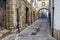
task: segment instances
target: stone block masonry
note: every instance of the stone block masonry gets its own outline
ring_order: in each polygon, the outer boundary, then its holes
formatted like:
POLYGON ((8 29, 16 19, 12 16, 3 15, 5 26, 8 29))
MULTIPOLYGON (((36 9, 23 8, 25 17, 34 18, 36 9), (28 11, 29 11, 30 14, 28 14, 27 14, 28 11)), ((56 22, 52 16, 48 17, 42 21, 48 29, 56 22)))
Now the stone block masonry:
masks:
POLYGON ((5 12, 6 16, 5 15, 6 21, 5 19, 6 23, 6 30, 9 30, 10 35, 11 33, 14 34, 12 33, 17 33, 19 29, 20 33, 22 31, 34 22, 37 18, 34 17, 37 17, 35 8, 33 7, 32 3, 30 3, 26 0, 25 1, 21 0, 7 0, 6 3, 6 14, 5 12), (27 6, 28 10, 26 8, 27 6), (18 9, 18 10, 17 11, 17 9, 18 9))
POLYGON ((11 32, 12 31, 16 29, 17 22, 16 24, 16 18, 17 20, 16 15, 16 0, 7 0, 6 5, 7 3, 6 8, 6 24, 7 30, 8 28, 11 32))

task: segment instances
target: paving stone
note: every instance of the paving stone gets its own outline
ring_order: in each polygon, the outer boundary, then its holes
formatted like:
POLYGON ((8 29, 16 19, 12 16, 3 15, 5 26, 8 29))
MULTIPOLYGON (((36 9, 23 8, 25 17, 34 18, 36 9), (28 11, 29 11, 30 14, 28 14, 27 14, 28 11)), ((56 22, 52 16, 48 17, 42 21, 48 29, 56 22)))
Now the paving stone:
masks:
MULTIPOLYGON (((22 37, 20 36, 18 37, 18 40, 55 40, 53 37, 51 37, 51 33, 50 33, 50 26, 48 20, 45 19, 40 19, 36 21, 32 25, 30 25, 31 26, 30 28, 27 28, 27 30, 25 31, 25 33, 27 33, 27 34, 24 34, 25 36, 22 36, 22 37), (30 34, 28 34, 28 33, 34 33, 35 30, 34 30, 34 28, 38 28, 39 27, 40 28, 40 31, 39 32, 36 32, 36 35, 30 35, 30 34), (28 35, 28 36, 27 36, 28 35)), ((24 33, 24 32, 23 32, 24 33)), ((20 34, 21 35, 21 34, 20 34)))
MULTIPOLYGON (((24 30, 22 30, 24 31, 18 34, 14 37, 15 39, 16 40, 57 40, 51 36, 50 30, 50 26, 48 20, 44 19, 40 19, 36 21, 31 25, 24 30), (32 29, 37 27, 38 28, 39 26, 40 30, 41 31, 36 32, 36 29, 32 29), (36 35, 31 35, 32 33, 36 33, 36 35)), ((10 38, 11 38, 11 37, 10 36, 10 38)), ((12 37, 12 39, 13 39, 13 38, 12 37)))
POLYGON ((9 35, 2 39, 0 40, 15 40, 16 34, 13 34, 9 35))

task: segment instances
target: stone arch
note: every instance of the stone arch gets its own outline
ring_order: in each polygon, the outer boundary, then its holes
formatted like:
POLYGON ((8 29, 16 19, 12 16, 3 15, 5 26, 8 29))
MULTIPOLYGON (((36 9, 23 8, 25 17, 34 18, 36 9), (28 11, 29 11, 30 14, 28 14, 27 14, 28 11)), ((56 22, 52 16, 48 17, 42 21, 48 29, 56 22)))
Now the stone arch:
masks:
POLYGON ((38 18, 40 18, 39 11, 43 9, 45 9, 49 11, 49 16, 48 14, 49 18, 49 22, 51 26, 51 14, 49 9, 45 8, 42 8, 38 10, 38 18))
POLYGON ((46 8, 42 8, 38 10, 38 12, 43 9, 45 9, 49 11, 50 10, 46 8))
POLYGON ((39 12, 44 9, 49 12, 48 16, 49 14, 50 16, 50 12, 49 9, 45 8, 42 8, 38 10, 38 18, 40 18, 41 14, 40 16, 39 12))

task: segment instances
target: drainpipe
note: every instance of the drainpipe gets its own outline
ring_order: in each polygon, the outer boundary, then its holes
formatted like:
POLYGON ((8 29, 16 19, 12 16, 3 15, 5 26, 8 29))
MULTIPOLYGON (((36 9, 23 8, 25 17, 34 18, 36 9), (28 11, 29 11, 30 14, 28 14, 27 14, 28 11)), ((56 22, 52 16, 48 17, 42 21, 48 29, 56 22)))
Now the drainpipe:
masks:
POLYGON ((54 7, 52 7, 52 13, 53 11, 52 16, 53 16, 52 21, 52 36, 54 36, 54 7))
POLYGON ((52 36, 54 36, 54 0, 52 0, 52 36))

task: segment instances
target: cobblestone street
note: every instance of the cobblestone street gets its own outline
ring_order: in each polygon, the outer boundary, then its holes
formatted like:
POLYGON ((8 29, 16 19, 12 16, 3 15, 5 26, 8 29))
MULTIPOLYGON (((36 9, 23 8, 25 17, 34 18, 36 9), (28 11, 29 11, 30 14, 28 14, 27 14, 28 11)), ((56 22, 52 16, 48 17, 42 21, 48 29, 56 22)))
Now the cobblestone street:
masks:
POLYGON ((59 12, 60 9, 60 5, 59 7, 60 1, 60 0, 0 0, 0 40, 60 40, 60 12, 59 14, 60 10, 59 12))
POLYGON ((55 40, 52 36, 51 38, 50 29, 49 23, 47 19, 40 19, 36 21, 31 25, 22 32, 18 34, 17 33, 16 40, 55 40), (41 29, 37 31, 36 29, 40 28, 38 29, 41 29))

